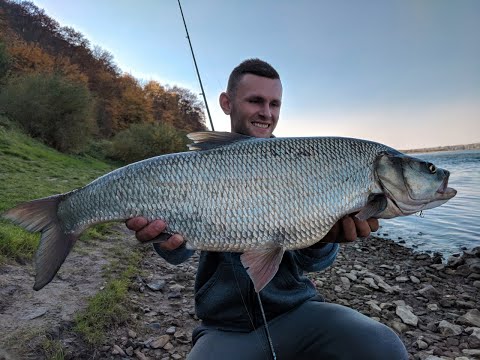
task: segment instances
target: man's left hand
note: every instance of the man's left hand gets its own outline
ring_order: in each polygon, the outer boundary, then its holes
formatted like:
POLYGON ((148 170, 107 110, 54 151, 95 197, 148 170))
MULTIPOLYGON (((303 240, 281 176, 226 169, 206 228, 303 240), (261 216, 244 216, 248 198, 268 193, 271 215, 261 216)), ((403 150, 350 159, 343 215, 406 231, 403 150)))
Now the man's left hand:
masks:
POLYGON ((324 243, 340 243, 351 242, 355 240, 359 237, 368 237, 371 232, 376 232, 379 228, 379 224, 378 219, 372 218, 365 220, 360 220, 355 217, 355 214, 350 214, 341 219, 334 225, 323 239, 310 247, 313 248, 317 248, 323 246, 324 243))

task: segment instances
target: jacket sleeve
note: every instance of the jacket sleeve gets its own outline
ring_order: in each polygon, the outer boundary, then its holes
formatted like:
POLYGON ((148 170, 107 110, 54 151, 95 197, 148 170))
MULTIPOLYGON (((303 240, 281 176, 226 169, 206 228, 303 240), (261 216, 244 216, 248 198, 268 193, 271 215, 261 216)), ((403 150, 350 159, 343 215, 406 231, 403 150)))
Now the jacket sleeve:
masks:
POLYGON ((160 248, 158 243, 153 244, 155 251, 170 264, 177 265, 185 261, 190 258, 193 254, 195 250, 190 250, 185 247, 185 243, 176 249, 172 250, 164 250, 160 248))
POLYGON ((314 272, 323 270, 332 265, 336 258, 339 248, 339 243, 327 243, 323 247, 314 249, 310 248, 307 248, 294 251, 294 257, 298 265, 303 271, 310 272, 314 272))

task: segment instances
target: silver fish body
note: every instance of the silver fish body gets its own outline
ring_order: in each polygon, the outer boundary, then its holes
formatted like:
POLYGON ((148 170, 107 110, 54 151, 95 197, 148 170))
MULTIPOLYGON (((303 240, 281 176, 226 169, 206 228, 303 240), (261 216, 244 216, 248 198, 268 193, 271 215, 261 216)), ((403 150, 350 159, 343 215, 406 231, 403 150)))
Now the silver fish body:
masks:
MULTIPOLYGON (((389 164, 378 163, 383 157, 412 159, 384 145, 364 140, 345 138, 286 138, 258 139, 229 134, 217 134, 221 140, 219 144, 209 141, 211 135, 202 133, 196 139, 201 150, 160 156, 129 165, 102 176, 83 188, 44 200, 51 202, 49 214, 40 218, 33 209, 48 208, 41 204, 29 207, 27 203, 7 212, 5 216, 33 231, 44 231, 55 227, 68 244, 52 246, 48 238, 61 236, 45 234, 37 254, 37 276, 35 288, 40 288, 50 281, 64 260, 75 240, 83 230, 96 223, 142 216, 151 219, 164 219, 168 225, 167 232, 182 234, 189 248, 211 251, 246 252, 244 265, 252 271, 265 271, 254 267, 267 263, 280 261, 284 251, 308 247, 322 239, 336 222, 345 215, 364 209, 364 217, 391 217, 403 214, 390 210, 397 203, 388 196, 377 171, 380 166, 387 177, 392 176, 389 164), (60 255, 55 255, 54 265, 45 264, 53 258, 49 253, 56 252, 58 247, 60 255), (381 196, 381 201, 374 200, 376 195, 381 196), (48 224, 44 223, 46 218, 53 219, 48 224)), ((446 179, 439 179, 433 190, 445 189, 449 174, 445 170, 446 179)), ((273 275, 269 274, 255 289, 260 290, 273 275)), ((392 177, 399 176, 397 170, 392 177)), ((429 198, 426 205, 434 200, 429 198)))

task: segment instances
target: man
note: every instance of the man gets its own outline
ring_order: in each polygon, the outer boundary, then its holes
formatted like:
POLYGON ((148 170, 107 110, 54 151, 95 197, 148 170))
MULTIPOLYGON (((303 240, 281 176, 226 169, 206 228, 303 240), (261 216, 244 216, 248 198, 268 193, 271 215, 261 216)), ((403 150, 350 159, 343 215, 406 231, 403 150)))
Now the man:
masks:
MULTIPOLYGON (((365 237, 379 228, 377 219, 361 221, 350 215, 339 221, 323 239, 309 248, 286 252, 275 277, 260 293, 274 349, 279 359, 321 359, 392 360, 408 358, 405 348, 400 340, 391 329, 347 307, 324 302, 312 283, 303 275, 303 271, 319 271, 331 265, 335 259, 338 249, 338 243, 355 240, 358 236, 365 237)), ((238 253, 201 252, 195 287, 195 297, 196 311, 203 324, 193 332, 193 347, 188 359, 269 359, 271 355, 259 302, 250 280, 240 261, 238 253)), ((258 59, 251 59, 243 62, 233 70, 229 78, 227 90, 220 95, 220 105, 226 115, 230 115, 232 132, 263 138, 271 137, 278 121, 282 98, 282 86, 278 73, 267 63, 258 59)), ((193 252, 184 248, 182 236, 175 234, 163 242, 155 245, 156 251, 170 263, 177 264, 189 258, 193 252)), ((136 232, 139 241, 147 241, 159 236, 165 239, 168 235, 162 234, 167 224, 160 220, 149 223, 143 217, 127 220, 127 226, 136 232)))

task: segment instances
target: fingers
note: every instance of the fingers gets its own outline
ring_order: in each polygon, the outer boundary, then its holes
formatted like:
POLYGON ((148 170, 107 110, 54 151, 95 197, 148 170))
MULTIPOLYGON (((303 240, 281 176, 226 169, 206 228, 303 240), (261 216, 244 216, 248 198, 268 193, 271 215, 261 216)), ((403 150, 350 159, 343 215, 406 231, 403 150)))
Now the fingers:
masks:
POLYGON ((369 225, 372 232, 374 232, 378 231, 379 227, 379 223, 378 219, 372 218, 368 218, 367 221, 369 225))
POLYGON ((127 220, 126 223, 127 228, 134 231, 137 231, 141 229, 147 225, 148 224, 148 220, 146 218, 140 217, 136 217, 127 220))
POLYGON ((369 224, 368 221, 364 220, 360 220, 354 216, 350 218, 353 218, 355 229, 356 235, 359 237, 367 237, 370 235, 371 229, 369 224))
POLYGON ((141 242, 147 242, 155 239, 159 243, 159 247, 164 250, 173 250, 181 246, 184 240, 182 236, 178 234, 171 235, 164 232, 166 228, 166 223, 162 220, 155 220, 150 223, 149 224, 147 219, 142 217, 136 217, 126 221, 126 226, 131 230, 136 231, 136 238, 141 242))
MULTIPOLYGON (((166 223, 162 220, 155 220, 150 223, 136 231, 136 236, 139 241, 144 242, 152 240, 157 237, 164 231, 166 227, 166 223)), ((131 219, 134 220, 136 219, 131 219)))
POLYGON ((348 242, 354 241, 357 237, 357 229, 356 224, 352 216, 345 216, 341 221, 341 225, 343 230, 344 238, 345 241, 348 242))
POLYGON ((159 247, 164 250, 173 250, 177 248, 182 245, 183 241, 184 241, 182 236, 178 234, 175 234, 170 236, 170 234, 163 234, 159 237, 161 237, 165 236, 166 239, 169 236, 168 240, 159 243, 159 247))

